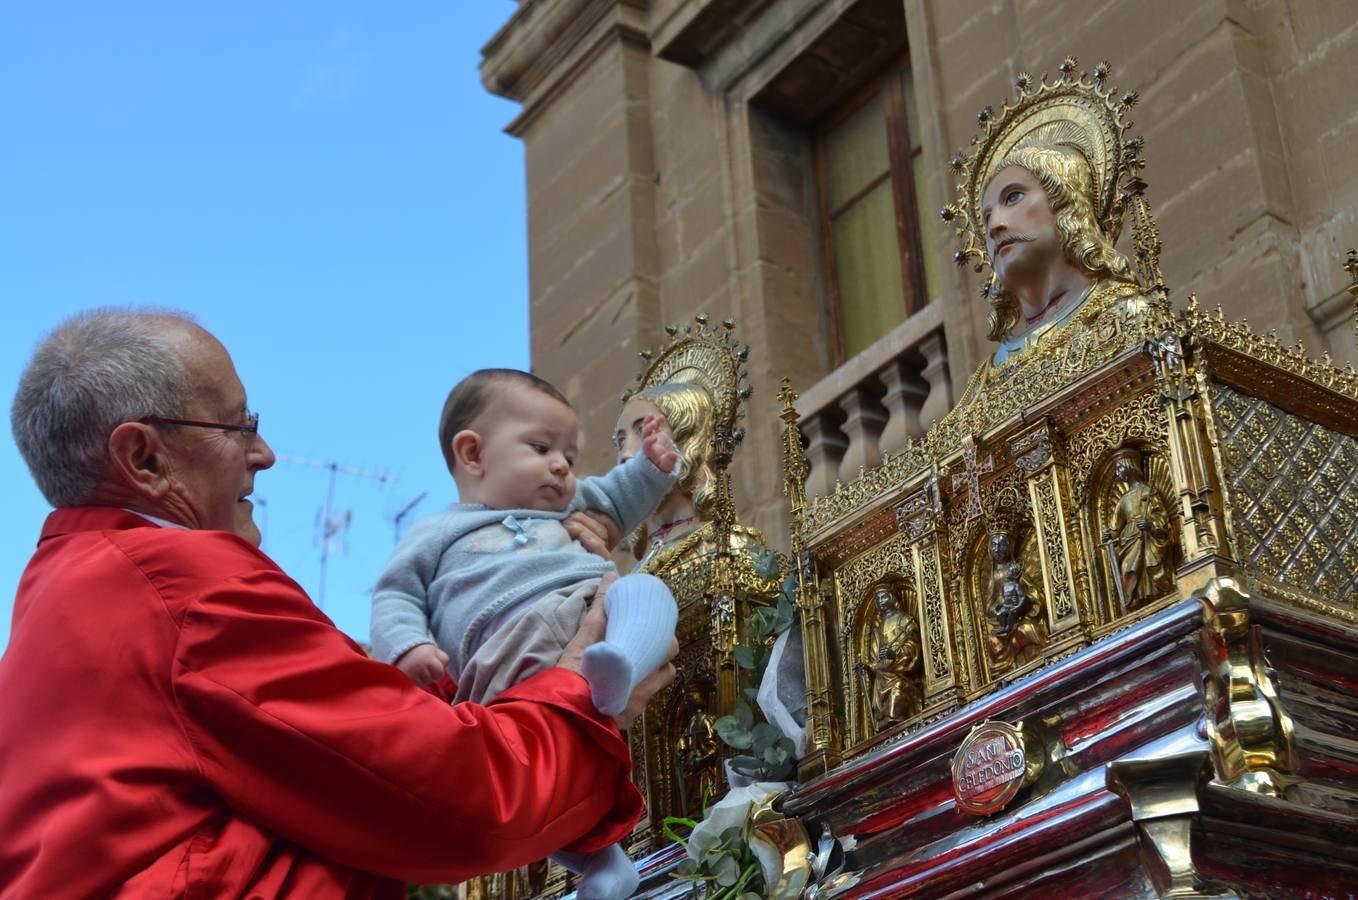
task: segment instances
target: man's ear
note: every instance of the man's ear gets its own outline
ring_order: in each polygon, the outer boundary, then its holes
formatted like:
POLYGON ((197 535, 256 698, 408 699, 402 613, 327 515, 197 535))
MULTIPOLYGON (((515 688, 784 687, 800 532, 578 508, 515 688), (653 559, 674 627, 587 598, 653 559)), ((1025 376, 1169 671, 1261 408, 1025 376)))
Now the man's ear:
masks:
POLYGON ((164 495, 169 485, 167 467, 168 455, 158 433, 153 427, 141 423, 129 422, 118 425, 109 437, 110 476, 122 486, 146 497, 158 498, 164 495))
POLYGON ((484 443, 478 433, 469 429, 465 429, 455 434, 451 442, 451 447, 457 468, 472 477, 481 477, 484 473, 484 443))

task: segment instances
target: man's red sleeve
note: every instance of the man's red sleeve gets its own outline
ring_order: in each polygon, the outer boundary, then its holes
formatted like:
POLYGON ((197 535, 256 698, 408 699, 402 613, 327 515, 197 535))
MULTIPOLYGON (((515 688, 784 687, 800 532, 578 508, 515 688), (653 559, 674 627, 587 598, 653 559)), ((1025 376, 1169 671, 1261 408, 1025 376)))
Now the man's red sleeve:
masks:
POLYGON ((321 855, 364 870, 417 882, 448 882, 526 864, 564 847, 577 851, 597 849, 623 838, 641 815, 641 797, 629 780, 630 756, 613 721, 595 712, 584 679, 564 669, 551 669, 519 684, 486 707, 468 703, 452 707, 417 687, 396 668, 368 659, 319 612, 296 584, 276 570, 259 570, 218 583, 187 607, 176 656, 175 691, 203 774, 238 811, 321 855))

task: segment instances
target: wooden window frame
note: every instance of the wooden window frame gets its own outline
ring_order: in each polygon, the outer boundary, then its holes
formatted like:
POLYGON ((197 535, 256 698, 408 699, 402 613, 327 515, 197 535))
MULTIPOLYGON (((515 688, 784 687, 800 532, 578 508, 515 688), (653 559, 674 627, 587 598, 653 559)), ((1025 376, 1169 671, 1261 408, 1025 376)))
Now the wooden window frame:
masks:
POLYGON ((891 182, 907 319, 921 310, 927 302, 913 171, 910 135, 902 79, 909 66, 908 56, 893 61, 867 80, 848 97, 838 110, 814 127, 812 138, 822 250, 826 275, 826 293, 833 363, 837 369, 845 360, 841 320, 841 307, 833 233, 833 216, 852 205, 888 178, 891 182), (889 168, 885 174, 876 178, 833 210, 829 208, 829 178, 824 151, 826 135, 880 92, 883 96, 886 108, 889 168))

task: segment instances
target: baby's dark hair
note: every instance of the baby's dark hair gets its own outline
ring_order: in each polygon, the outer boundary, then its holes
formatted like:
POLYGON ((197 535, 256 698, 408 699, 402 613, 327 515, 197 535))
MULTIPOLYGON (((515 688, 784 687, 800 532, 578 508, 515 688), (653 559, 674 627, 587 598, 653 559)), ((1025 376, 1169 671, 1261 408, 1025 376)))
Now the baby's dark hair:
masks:
POLYGON ((438 434, 440 446, 450 473, 454 472, 455 460, 451 444, 453 438, 457 433, 470 427, 471 423, 484 411, 498 385, 516 383, 538 390, 569 406, 570 402, 554 385, 532 373, 514 369, 490 368, 475 371, 458 383, 450 392, 444 404, 440 418, 438 434))

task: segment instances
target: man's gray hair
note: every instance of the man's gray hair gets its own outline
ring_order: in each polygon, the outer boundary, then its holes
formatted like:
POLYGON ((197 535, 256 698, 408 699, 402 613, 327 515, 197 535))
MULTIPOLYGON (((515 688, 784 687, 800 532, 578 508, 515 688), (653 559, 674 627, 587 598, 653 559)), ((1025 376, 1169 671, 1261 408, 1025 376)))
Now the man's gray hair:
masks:
POLYGON ((76 506, 87 501, 109 466, 108 441, 116 426, 152 415, 185 418, 192 388, 183 361, 164 331, 166 323, 194 324, 192 316, 176 310, 103 308, 79 313, 64 321, 41 342, 21 377, 10 414, 14 439, 42 494, 54 507, 76 506))

